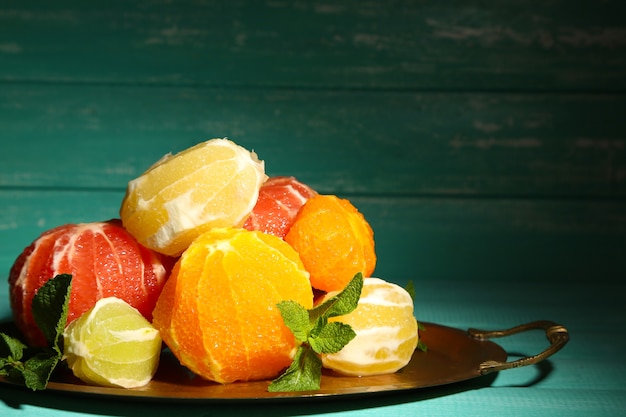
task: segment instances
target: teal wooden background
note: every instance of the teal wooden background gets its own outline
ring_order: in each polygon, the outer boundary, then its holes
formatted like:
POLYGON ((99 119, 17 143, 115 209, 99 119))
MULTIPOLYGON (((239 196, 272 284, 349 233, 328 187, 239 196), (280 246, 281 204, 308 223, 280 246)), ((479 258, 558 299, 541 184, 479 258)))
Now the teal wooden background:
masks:
MULTIPOLYGON (((484 415, 486 403, 499 415, 620 415, 626 407, 624 374, 626 269, 626 4, 620 0, 590 1, 342 1, 85 1, 1 0, 0 5, 0 273, 0 319, 10 317, 5 280, 14 258, 42 231, 58 224, 116 217, 126 184, 162 155, 214 137, 227 137, 260 154, 270 175, 293 175, 320 191, 350 198, 374 227, 379 258, 376 275, 399 283, 416 282, 418 318, 456 327, 504 328, 538 318, 563 322, 572 332, 572 342, 543 367, 503 372, 483 390, 472 384, 435 392, 390 402, 326 406, 319 413, 377 413, 376 407, 394 415, 484 415)), ((18 409, 7 399, 16 392, 0 388, 2 415, 107 413, 85 402, 63 411, 62 402, 18 392, 18 409)), ((531 354, 543 347, 540 339, 519 339, 509 345, 513 353, 531 354)), ((298 415, 297 407, 260 409, 262 414, 298 415)), ((108 411, 113 415, 138 415, 140 408, 119 406, 108 411)), ((201 408, 188 408, 188 414, 201 415, 201 408)))

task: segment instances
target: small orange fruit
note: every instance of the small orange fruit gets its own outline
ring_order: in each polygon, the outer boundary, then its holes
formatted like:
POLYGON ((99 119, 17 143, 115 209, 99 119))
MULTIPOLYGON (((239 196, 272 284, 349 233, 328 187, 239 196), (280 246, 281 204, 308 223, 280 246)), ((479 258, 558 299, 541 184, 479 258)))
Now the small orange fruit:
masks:
MULTIPOLYGON (((414 307, 412 299, 406 290, 397 285, 378 278, 365 278, 361 295, 357 308, 348 314, 331 318, 329 321, 338 321, 350 325, 357 335, 339 352, 332 354, 322 354, 322 360, 323 366, 342 374, 354 376, 361 376, 392 373, 400 369, 408 364, 418 344, 418 329, 417 322, 414 316, 414 307)), ((336 293, 328 293, 324 299, 331 297, 336 293)))
POLYGON ((264 172, 264 164, 255 154, 227 139, 212 139, 189 148, 175 155, 167 155, 158 161, 143 174, 129 183, 120 210, 120 216, 124 225, 135 238, 147 247, 164 254, 176 257, 200 234, 215 227, 241 227, 256 203, 260 187, 267 178, 264 172))
POLYGON ((203 378, 221 383, 267 379, 276 377, 292 361, 297 345, 292 333, 285 325, 277 305, 280 301, 291 300, 311 309, 313 296, 308 275, 297 254, 288 244, 278 237, 257 231, 250 231, 240 228, 217 228, 201 235, 186 249, 177 262, 159 298, 153 314, 153 324, 160 332, 163 340, 182 364, 203 378))
POLYGON ((339 291, 343 289, 357 272, 361 272, 365 276, 370 276, 376 267, 376 258, 373 231, 369 224, 364 217, 348 200, 339 198, 333 195, 319 195, 312 197, 303 205, 285 239, 299 254, 305 267, 310 274, 311 283, 314 288, 324 291, 339 291))

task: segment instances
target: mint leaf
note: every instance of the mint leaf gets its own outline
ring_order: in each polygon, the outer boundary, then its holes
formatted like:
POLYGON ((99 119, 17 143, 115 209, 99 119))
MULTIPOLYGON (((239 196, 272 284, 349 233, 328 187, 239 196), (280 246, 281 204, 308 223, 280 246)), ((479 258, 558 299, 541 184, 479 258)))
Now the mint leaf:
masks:
POLYGON ((60 360, 60 356, 52 349, 46 349, 31 357, 24 362, 24 368, 21 370, 25 385, 33 390, 40 390, 45 389, 52 373, 60 360))
POLYGON ((309 343, 315 352, 320 353, 325 353, 329 354, 338 352, 357 335, 356 334, 350 325, 339 322, 331 322, 326 324, 316 336, 309 339, 309 343))
POLYGON ((269 392, 306 391, 319 389, 321 382, 321 376, 322 362, 318 354, 327 353, 335 353, 342 349, 346 344, 356 336, 355 331, 349 325, 338 322, 328 322, 329 318, 350 313, 357 307, 363 285, 363 277, 361 273, 357 273, 343 290, 323 303, 311 309, 307 310, 296 302, 286 301, 277 304, 286 325, 292 332, 297 340, 301 343, 291 364, 287 370, 270 384, 268 388, 269 392))
POLYGON ((297 341, 301 343, 306 341, 310 330, 309 321, 309 313, 305 308, 295 301, 288 300, 280 302, 277 306, 279 309, 284 322, 294 335, 297 341))
POLYGON ((35 322, 44 335, 50 346, 57 347, 67 321, 68 307, 72 276, 68 274, 61 274, 49 280, 40 287, 32 301, 32 311, 35 322))
POLYGON ((4 359, 8 359, 19 360, 23 357, 23 353, 27 346, 19 340, 12 337, 4 333, 0 333, 0 340, 2 341, 0 344, 0 356, 4 359))
POLYGON ((292 363, 286 371, 269 385, 268 390, 270 392, 303 391, 320 390, 322 364, 320 359, 310 346, 303 344, 298 349, 292 363))
POLYGON ((310 321, 313 326, 319 317, 324 317, 328 318, 347 314, 354 310, 358 304, 363 284, 363 278, 362 273, 358 272, 342 291, 309 311, 310 321))
POLYGON ((428 350, 427 345, 420 340, 417 345, 417 349, 423 352, 426 352, 428 350))
POLYGON ((47 281, 38 291, 32 300, 32 310, 35 321, 44 334, 50 345, 44 348, 29 350, 27 346, 17 339, 0 332, 0 375, 6 376, 11 380, 22 383, 33 390, 45 389, 52 374, 62 357, 62 334, 67 321, 68 308, 71 285, 71 275, 61 274, 47 281))

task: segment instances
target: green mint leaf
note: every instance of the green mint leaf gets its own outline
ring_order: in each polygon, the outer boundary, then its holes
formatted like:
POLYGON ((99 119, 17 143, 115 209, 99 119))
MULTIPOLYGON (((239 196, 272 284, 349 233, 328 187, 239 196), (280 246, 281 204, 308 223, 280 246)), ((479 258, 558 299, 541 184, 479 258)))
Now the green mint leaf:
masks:
POLYGON ((21 371, 25 385, 33 390, 41 390, 45 389, 52 373, 60 360, 60 357, 54 349, 46 349, 24 361, 24 366, 21 371))
POLYGON ((322 316, 317 318, 317 320, 313 324, 308 335, 308 336, 307 340, 311 338, 316 338, 321 333, 328 322, 328 318, 326 316, 322 316))
POLYGON ((296 302, 286 301, 277 304, 286 325, 292 332, 297 341, 301 343, 291 364, 287 370, 270 384, 268 388, 269 392, 279 392, 315 390, 320 388, 322 363, 319 354, 324 353, 334 353, 338 351, 357 335, 349 325, 338 322, 328 322, 328 318, 348 314, 357 307, 360 298, 363 285, 363 277, 361 273, 357 273, 342 291, 314 308, 307 310, 296 302))
POLYGON ((67 320, 68 307, 72 276, 68 274, 60 274, 49 280, 38 290, 32 301, 32 311, 35 322, 44 335, 50 346, 57 348, 67 320))
POLYGON ((279 309, 284 322, 294 335, 297 341, 301 343, 307 340, 310 328, 309 321, 309 316, 308 312, 305 308, 295 301, 288 300, 280 302, 277 306, 279 309))
POLYGON ((322 361, 308 345, 301 345, 298 349, 292 363, 286 371, 280 376, 271 382, 268 388, 268 392, 306 391, 319 390, 320 388, 322 361))
POLYGON ((338 352, 356 336, 356 334, 350 325, 339 322, 331 322, 326 324, 316 336, 309 338, 309 343, 313 350, 318 353, 325 353, 329 354, 338 352))
POLYGON ((324 317, 328 318, 347 314, 354 310, 358 304, 363 285, 363 278, 362 273, 358 272, 342 291, 309 311, 310 322, 313 327, 320 317, 324 317))
POLYGON ((18 361, 22 359, 25 350, 27 346, 19 340, 8 335, 4 333, 0 333, 0 357, 18 361))
POLYGON ((22 383, 33 390, 40 390, 45 389, 54 370, 61 360, 62 356, 62 334, 67 321, 71 284, 71 275, 61 274, 47 281, 37 292, 32 301, 32 312, 36 323, 49 343, 48 347, 30 350, 21 341, 0 332, 0 375, 6 376, 11 380, 22 383))
MULTIPOLYGON (((421 351, 424 352, 428 351, 427 346, 420 338, 420 339, 416 348, 421 351)), ((427 329, 426 328, 422 323, 418 321, 417 323, 418 331, 419 332, 425 331, 427 329)))

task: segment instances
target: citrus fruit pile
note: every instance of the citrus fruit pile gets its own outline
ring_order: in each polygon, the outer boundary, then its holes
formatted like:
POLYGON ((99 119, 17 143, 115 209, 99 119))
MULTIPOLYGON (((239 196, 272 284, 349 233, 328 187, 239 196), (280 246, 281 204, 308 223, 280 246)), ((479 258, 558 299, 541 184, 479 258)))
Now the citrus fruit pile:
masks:
POLYGON ((277 377, 292 361, 299 344, 285 323, 277 305, 285 300, 295 301, 308 310, 313 307, 314 293, 331 295, 341 291, 358 272, 365 277, 361 300, 353 313, 335 318, 352 326, 357 336, 338 353, 321 358, 325 367, 347 375, 365 375, 394 372, 408 363, 419 340, 412 300, 404 289, 372 276, 376 266, 374 234, 367 220, 349 200, 319 193, 291 176, 267 177, 263 161, 255 154, 227 139, 211 139, 173 155, 168 154, 128 184, 120 209, 120 219, 98 223, 66 226, 45 233, 19 256, 10 274, 12 308, 18 324, 33 344, 40 340, 28 308, 34 292, 55 273, 73 274, 68 325, 65 334, 65 357, 76 375, 88 383, 133 387, 148 382, 159 359, 151 355, 162 340, 182 364, 201 377, 220 383, 261 380, 277 377), (119 349, 98 348, 115 340, 119 340, 119 349))

